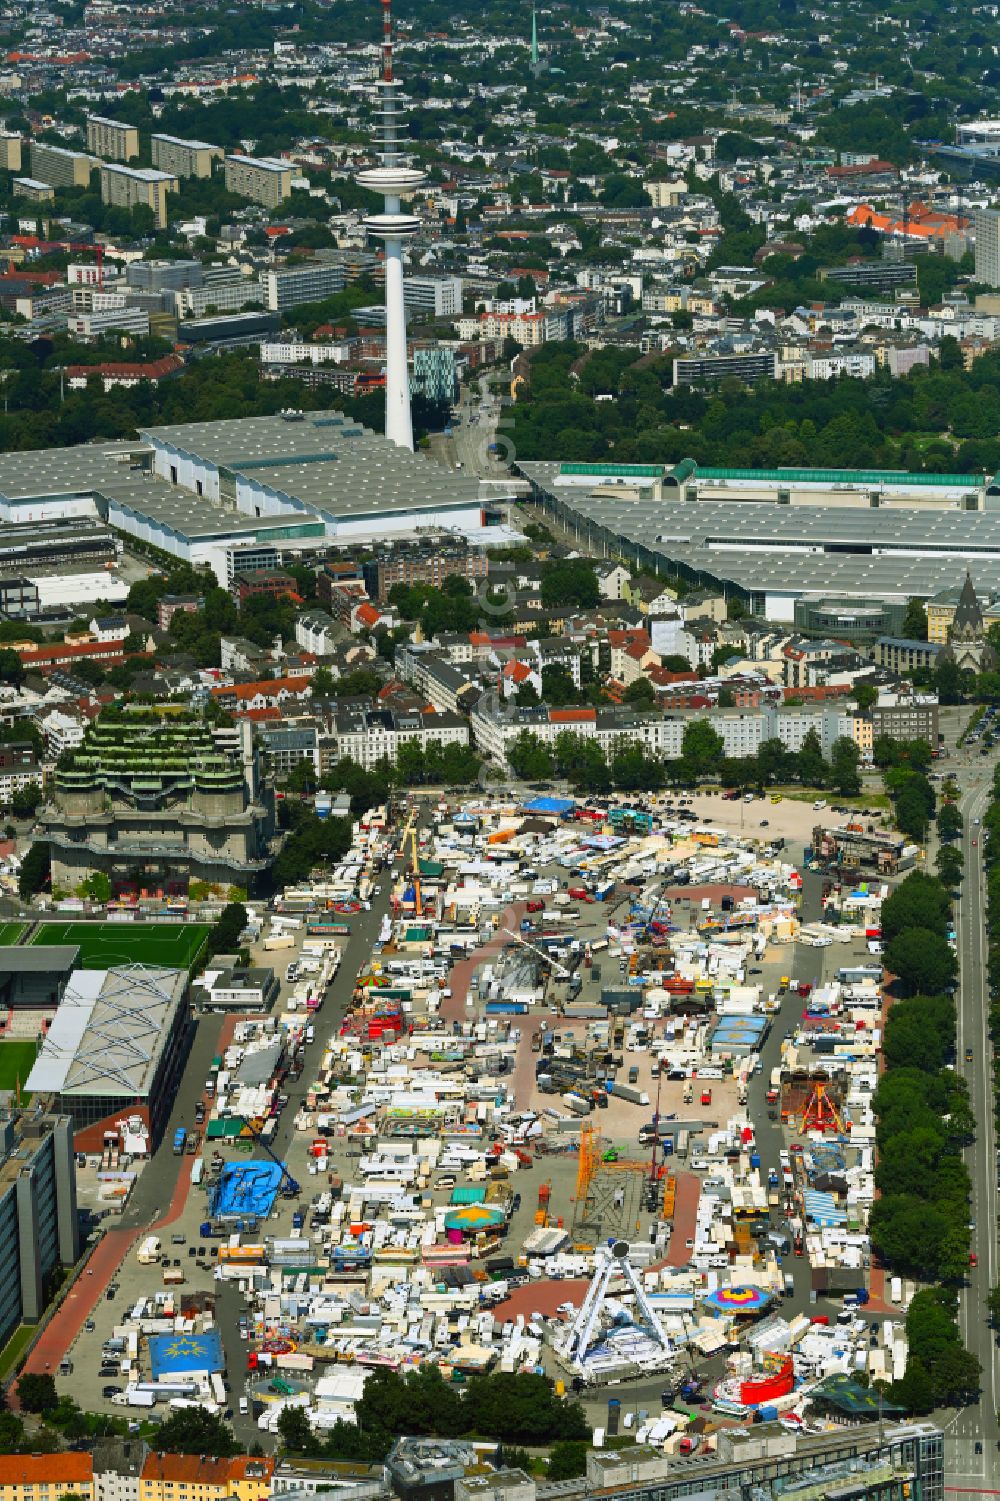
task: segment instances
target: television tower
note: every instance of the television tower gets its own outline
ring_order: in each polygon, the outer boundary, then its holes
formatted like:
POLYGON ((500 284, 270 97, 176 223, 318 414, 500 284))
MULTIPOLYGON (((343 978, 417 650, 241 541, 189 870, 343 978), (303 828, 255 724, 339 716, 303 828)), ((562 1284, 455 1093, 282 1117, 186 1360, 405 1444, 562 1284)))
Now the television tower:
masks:
POLYGON ((358 173, 358 184, 384 196, 384 212, 368 216, 363 223, 368 234, 384 241, 385 257, 386 355, 386 436, 398 446, 413 451, 413 439, 407 359, 406 318, 403 277, 402 243, 421 227, 418 217, 401 212, 401 196, 420 187, 425 182, 424 172, 409 166, 399 144, 399 125, 402 112, 398 81, 394 75, 391 0, 381 0, 383 20, 379 151, 380 166, 358 173))

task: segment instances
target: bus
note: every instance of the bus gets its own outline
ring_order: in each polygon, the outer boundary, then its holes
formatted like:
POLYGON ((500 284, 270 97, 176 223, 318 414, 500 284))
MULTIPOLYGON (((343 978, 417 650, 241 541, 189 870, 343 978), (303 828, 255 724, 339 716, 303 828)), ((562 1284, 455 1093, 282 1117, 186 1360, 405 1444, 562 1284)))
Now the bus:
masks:
POLYGON ((326 921, 316 919, 306 923, 306 937, 344 936, 348 938, 351 934, 351 925, 342 921, 326 921))

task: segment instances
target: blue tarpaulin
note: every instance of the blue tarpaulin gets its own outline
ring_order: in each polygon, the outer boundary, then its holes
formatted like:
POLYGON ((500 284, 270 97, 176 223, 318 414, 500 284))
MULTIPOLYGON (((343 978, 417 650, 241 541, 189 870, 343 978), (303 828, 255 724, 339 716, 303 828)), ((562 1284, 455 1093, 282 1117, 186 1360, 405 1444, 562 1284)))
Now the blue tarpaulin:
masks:
POLYGON ((524 805, 526 811, 531 812, 554 815, 562 817, 571 812, 576 806, 576 800, 549 796, 538 796, 524 805))
POLYGON ((254 1161, 244 1164, 230 1164, 224 1168, 211 1205, 211 1212, 215 1218, 231 1218, 247 1216, 266 1217, 273 1206, 281 1183, 282 1171, 278 1164, 271 1162, 254 1161))
POLYGON ((179 1375, 195 1372, 219 1372, 225 1368, 220 1335, 215 1330, 197 1335, 184 1334, 156 1336, 149 1337, 152 1377, 154 1381, 170 1375, 179 1375))

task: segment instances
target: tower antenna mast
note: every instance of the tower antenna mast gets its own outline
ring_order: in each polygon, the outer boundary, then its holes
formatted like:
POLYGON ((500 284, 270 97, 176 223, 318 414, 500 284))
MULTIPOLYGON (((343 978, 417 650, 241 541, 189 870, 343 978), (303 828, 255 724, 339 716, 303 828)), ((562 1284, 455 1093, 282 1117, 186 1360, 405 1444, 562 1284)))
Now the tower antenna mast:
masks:
POLYGON ((386 436, 400 448, 414 449, 408 372, 402 248, 404 240, 411 238, 421 228, 418 216, 402 212, 401 198, 416 191, 426 181, 424 172, 409 165, 407 155, 400 148, 401 95, 395 74, 391 0, 381 0, 383 21, 381 51, 379 166, 358 173, 358 184, 384 197, 384 211, 367 217, 363 223, 369 236, 384 241, 386 329, 386 436))

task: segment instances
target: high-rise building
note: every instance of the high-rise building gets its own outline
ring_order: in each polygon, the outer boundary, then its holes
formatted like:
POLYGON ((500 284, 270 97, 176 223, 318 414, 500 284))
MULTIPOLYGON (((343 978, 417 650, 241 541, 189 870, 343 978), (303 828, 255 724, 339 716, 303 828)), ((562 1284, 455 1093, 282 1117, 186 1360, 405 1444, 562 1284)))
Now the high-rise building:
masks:
POLYGON ((415 349, 413 361, 412 389, 432 401, 450 405, 455 401, 456 389, 455 360, 451 350, 444 347, 429 347, 415 349))
POLYGON ((290 195, 295 170, 288 162, 266 158, 256 158, 240 155, 232 155, 225 158, 225 185, 227 190, 268 207, 276 207, 290 195))
POLYGON ((150 168, 135 169, 111 163, 101 165, 101 198, 104 203, 127 208, 144 205, 152 210, 157 228, 164 229, 168 226, 167 192, 178 192, 179 184, 176 176, 150 168))
POLYGON ((272 268, 261 273, 260 283, 264 304, 268 309, 279 311, 298 305, 321 300, 344 290, 347 283, 346 271, 341 265, 318 263, 309 266, 284 269, 272 268))
POLYGON ((381 100, 379 112, 382 123, 379 155, 382 165, 359 173, 359 184, 384 196, 384 211, 365 219, 366 232, 385 243, 386 363, 386 437, 402 448, 413 449, 413 436, 408 375, 402 246, 404 240, 412 237, 421 226, 417 216, 401 212, 401 198, 414 192, 426 181, 423 172, 408 165, 399 143, 400 103, 398 80, 394 77, 391 8, 391 0, 382 0, 383 20, 381 100))
POLYGON ((38 1321, 45 1306, 45 1285, 57 1265, 72 1266, 80 1255, 72 1121, 66 1117, 49 1115, 33 1110, 11 1112, 0 1118, 0 1261, 6 1272, 0 1283, 0 1344, 5 1344, 18 1323, 38 1321))
POLYGON ((1000 209, 975 209, 975 281, 994 287, 1000 286, 1000 209))
POLYGON ((20 135, 0 133, 0 168, 20 173, 22 165, 22 141, 20 135))
POLYGON ((212 174, 214 162, 224 160, 224 151, 222 147, 195 140, 188 140, 165 134, 154 134, 151 138, 151 158, 153 166, 181 178, 186 177, 209 178, 212 174))
POLYGON ((30 176, 37 181, 56 187, 89 186, 91 171, 100 164, 90 154, 70 150, 39 141, 32 140, 30 144, 30 176))
POLYGON ((87 116, 87 150, 105 160, 125 162, 140 155, 138 128, 118 120, 97 116, 87 116))

